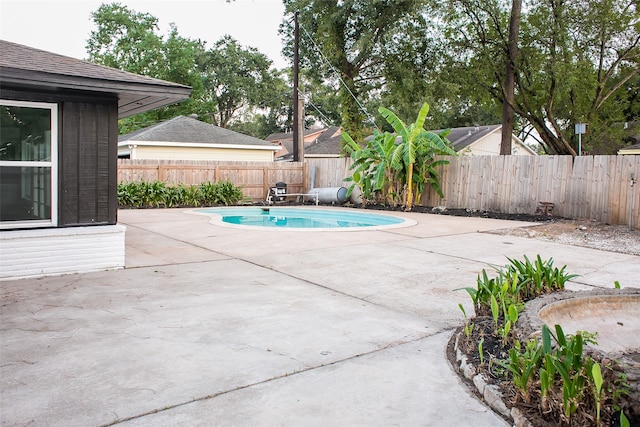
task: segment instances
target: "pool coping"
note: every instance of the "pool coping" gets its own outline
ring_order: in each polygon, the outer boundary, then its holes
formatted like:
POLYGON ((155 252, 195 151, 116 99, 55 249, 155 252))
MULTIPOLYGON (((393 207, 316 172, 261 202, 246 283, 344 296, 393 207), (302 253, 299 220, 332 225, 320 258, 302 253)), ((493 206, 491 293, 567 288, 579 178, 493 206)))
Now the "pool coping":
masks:
MULTIPOLYGON (((363 213, 361 214, 389 217, 402 220, 402 222, 394 224, 355 227, 311 228, 268 227, 247 225, 234 224, 223 221, 221 216, 215 213, 202 211, 209 208, 205 207, 186 211, 186 213, 212 217, 209 221, 210 224, 224 227, 247 230, 255 230, 275 232, 309 232, 313 233, 318 232, 357 232, 366 231, 389 230, 401 228, 405 228, 417 225, 417 221, 413 219, 385 213, 363 213)), ((276 209, 280 208, 287 209, 297 209, 342 211, 353 214, 353 210, 346 208, 326 206, 317 206, 284 206, 283 207, 273 206, 266 207, 252 206, 242 207, 245 209, 276 209)), ((215 209, 225 209, 228 207, 215 207, 215 209)), ((239 207, 235 206, 227 208, 231 209, 239 207)))

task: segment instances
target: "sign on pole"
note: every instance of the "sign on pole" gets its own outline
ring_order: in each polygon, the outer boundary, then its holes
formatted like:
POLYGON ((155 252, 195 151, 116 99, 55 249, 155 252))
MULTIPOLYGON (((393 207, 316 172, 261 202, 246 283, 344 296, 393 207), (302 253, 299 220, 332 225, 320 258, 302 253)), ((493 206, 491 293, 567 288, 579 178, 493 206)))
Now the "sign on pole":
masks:
POLYGON ((577 155, 581 157, 581 135, 586 133, 586 123, 576 123, 575 126, 575 132, 578 136, 578 151, 577 155))

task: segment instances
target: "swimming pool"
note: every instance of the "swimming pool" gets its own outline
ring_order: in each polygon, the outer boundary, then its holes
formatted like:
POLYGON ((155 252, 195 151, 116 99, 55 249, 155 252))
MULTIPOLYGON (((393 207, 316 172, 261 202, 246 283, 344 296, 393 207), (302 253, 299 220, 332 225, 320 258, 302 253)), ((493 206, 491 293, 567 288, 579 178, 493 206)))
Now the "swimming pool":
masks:
POLYGON ((364 212, 346 209, 291 208, 285 207, 222 207, 214 208, 197 209, 196 213, 212 215, 216 224, 256 228, 303 230, 344 230, 373 229, 403 227, 415 224, 415 221, 395 216, 383 214, 364 212))

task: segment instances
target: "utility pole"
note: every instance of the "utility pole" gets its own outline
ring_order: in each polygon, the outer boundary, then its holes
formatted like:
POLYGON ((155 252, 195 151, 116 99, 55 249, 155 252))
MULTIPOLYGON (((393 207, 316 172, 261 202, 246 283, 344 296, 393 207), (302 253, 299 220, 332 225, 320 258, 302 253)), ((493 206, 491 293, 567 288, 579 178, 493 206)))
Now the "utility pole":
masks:
POLYGON ((294 15, 294 48, 293 71, 293 156, 293 160, 297 162, 304 160, 304 150, 303 137, 304 133, 303 124, 303 119, 304 115, 301 112, 301 98, 299 92, 299 13, 297 10, 294 15))

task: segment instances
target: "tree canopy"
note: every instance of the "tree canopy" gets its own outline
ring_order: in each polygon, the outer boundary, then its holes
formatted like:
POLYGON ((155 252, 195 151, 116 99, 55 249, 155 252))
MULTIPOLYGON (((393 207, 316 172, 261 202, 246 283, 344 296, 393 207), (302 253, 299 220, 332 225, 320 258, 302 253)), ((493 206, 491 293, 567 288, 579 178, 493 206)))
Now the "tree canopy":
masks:
POLYGON ((246 126, 259 137, 264 137, 270 132, 287 126, 280 118, 285 100, 281 94, 291 91, 278 71, 272 68, 272 61, 254 48, 245 48, 230 36, 224 36, 208 50, 204 41, 185 38, 179 35, 177 27, 171 23, 169 34, 165 37, 159 34, 158 19, 149 14, 137 12, 119 4, 102 4, 92 15, 97 29, 91 33, 86 45, 90 61, 131 72, 187 85, 193 87, 189 100, 180 104, 141 114, 121 121, 121 132, 127 132, 179 115, 196 115, 201 119, 223 127, 228 127, 240 121, 262 123, 262 126, 246 126))
MULTIPOLYGON (((509 36, 509 26, 516 0, 450 0, 442 3, 431 0, 283 0, 286 9, 281 28, 285 56, 293 57, 293 13, 299 10, 301 86, 305 98, 307 123, 340 124, 357 142, 375 129, 392 130, 390 124, 380 115, 370 116, 366 111, 376 111, 382 105, 395 112, 400 120, 410 120, 426 99, 432 107, 423 127, 431 129, 499 123, 504 105, 513 108, 515 130, 536 136, 547 154, 578 154, 574 125, 587 122, 589 131, 582 139, 582 149, 588 153, 612 154, 624 144, 630 129, 636 129, 640 111, 640 20, 636 0, 606 0, 595 2, 584 0, 522 0, 519 28, 509 36), (513 101, 507 95, 511 92, 507 75, 512 75, 513 101)), ((192 97, 186 102, 127 119, 121 123, 122 130, 130 130, 181 114, 196 114, 202 120, 262 137, 269 133, 292 128, 292 83, 290 70, 274 70, 271 60, 254 48, 242 46, 228 35, 208 47, 205 41, 183 38, 174 24, 167 35, 160 35, 157 18, 115 3, 103 5, 92 14, 96 27, 87 42, 89 60, 124 70, 192 86, 192 97)))
MULTIPOLYGON (((537 131, 545 151, 554 154, 576 154, 577 146, 573 133, 575 123, 588 122, 591 130, 584 140, 586 151, 592 151, 614 124, 635 119, 624 112, 633 100, 626 94, 637 83, 640 34, 639 17, 635 2, 628 0, 606 0, 601 2, 537 0, 524 3, 519 38, 519 56, 514 65, 515 77, 515 96, 513 107, 523 126, 529 125, 537 131)), ((450 9, 441 14, 446 21, 445 31, 450 61, 455 76, 473 84, 461 83, 479 98, 484 91, 500 102, 505 100, 504 69, 508 48, 509 2, 495 0, 452 0, 450 9)), ((615 152, 616 147, 612 146, 606 151, 615 152)))
MULTIPOLYGON (((382 86, 385 61, 389 61, 394 52, 386 47, 395 45, 394 41, 402 37, 402 28, 411 25, 411 21, 424 21, 421 12, 424 0, 384 1, 348 0, 283 0, 288 18, 298 11, 301 30, 300 54, 302 67, 312 70, 318 76, 326 80, 335 81, 340 80, 337 90, 339 98, 339 108, 343 128, 356 139, 361 138, 363 123, 369 119, 361 106, 375 96, 382 86)), ((281 28, 285 39, 285 54, 292 56, 293 36, 292 23, 286 20, 281 28)))
POLYGON ((198 68, 205 88, 206 102, 210 104, 212 122, 218 126, 227 127, 231 121, 239 112, 246 111, 249 107, 260 108, 267 107, 271 99, 278 96, 278 91, 283 89, 278 73, 270 70, 272 61, 254 48, 244 48, 234 39, 228 35, 215 43, 213 47, 202 54, 198 62, 198 68))

